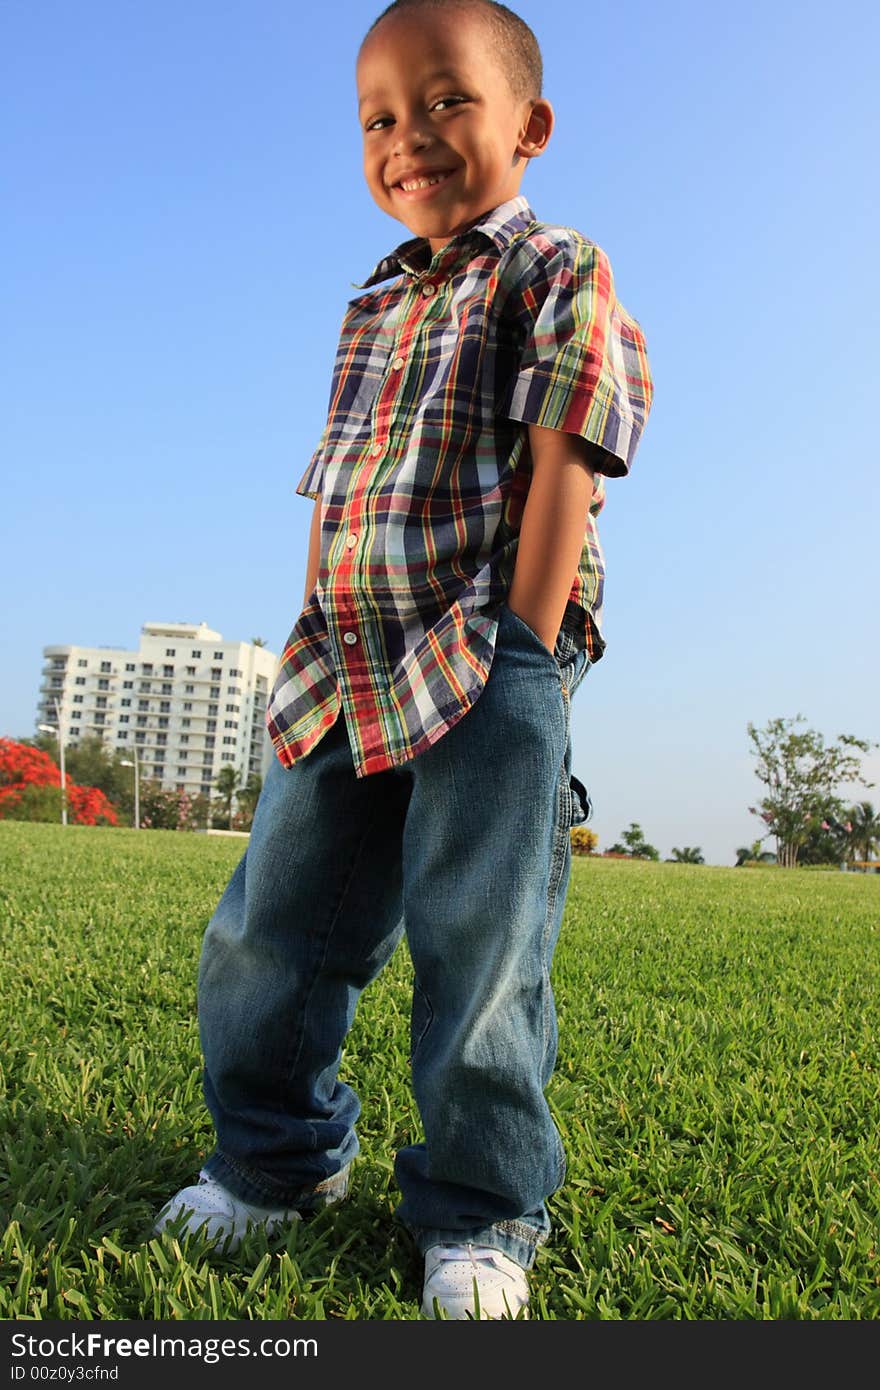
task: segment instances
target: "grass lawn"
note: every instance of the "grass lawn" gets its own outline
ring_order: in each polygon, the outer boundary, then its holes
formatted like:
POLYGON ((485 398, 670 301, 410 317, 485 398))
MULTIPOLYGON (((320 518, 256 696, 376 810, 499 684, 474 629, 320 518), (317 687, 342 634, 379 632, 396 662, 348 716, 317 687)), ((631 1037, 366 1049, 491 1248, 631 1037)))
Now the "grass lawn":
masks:
MULTIPOLYGON (((880 876, 575 859, 554 975, 560 1026, 560 1059, 548 1093, 570 1157, 567 1185, 552 1199, 553 1237, 539 1255, 532 1282, 535 1319, 876 1319, 880 1305, 880 876)), ((197 1239, 151 1238, 150 1222, 162 1200, 194 1177, 212 1138, 202 1098, 194 980, 202 931, 244 843, 195 835, 5 823, 0 823, 3 977, 0 1319, 418 1319, 422 1262, 394 1220, 393 1152, 419 1133, 406 1065, 410 968, 404 949, 363 999, 341 1068, 362 1097, 361 1148, 348 1201, 272 1240, 252 1235, 234 1259, 208 1255, 197 1239)))

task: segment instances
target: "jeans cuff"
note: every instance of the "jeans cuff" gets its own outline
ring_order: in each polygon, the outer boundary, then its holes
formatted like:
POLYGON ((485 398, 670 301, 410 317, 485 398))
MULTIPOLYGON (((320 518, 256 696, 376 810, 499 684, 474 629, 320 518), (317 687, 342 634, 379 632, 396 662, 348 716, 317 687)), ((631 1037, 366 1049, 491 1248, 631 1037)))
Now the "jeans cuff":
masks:
POLYGON ((230 1158, 219 1150, 215 1151, 202 1166, 204 1171, 240 1200, 260 1206, 294 1208, 306 1212, 343 1200, 349 1186, 351 1163, 347 1163, 337 1173, 296 1190, 280 1187, 230 1158))
POLYGON ((534 1262, 538 1248, 546 1242, 549 1233, 520 1220, 508 1220, 478 1229, 464 1230, 410 1228, 410 1233, 422 1255, 434 1245, 479 1245, 498 1250, 523 1268, 530 1269, 534 1262))

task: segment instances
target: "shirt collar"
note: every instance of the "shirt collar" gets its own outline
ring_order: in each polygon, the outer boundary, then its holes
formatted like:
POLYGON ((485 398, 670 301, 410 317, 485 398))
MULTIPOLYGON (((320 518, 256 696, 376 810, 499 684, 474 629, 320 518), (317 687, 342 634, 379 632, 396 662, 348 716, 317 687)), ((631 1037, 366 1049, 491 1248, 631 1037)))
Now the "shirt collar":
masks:
POLYGON ((422 276, 438 258, 449 259, 455 246, 458 255, 467 240, 477 237, 485 238, 496 245, 500 251, 506 250, 515 237, 536 220, 526 197, 519 195, 503 203, 459 234, 433 256, 426 238, 408 239, 380 261, 366 280, 354 288, 366 289, 402 272, 412 277, 422 276))

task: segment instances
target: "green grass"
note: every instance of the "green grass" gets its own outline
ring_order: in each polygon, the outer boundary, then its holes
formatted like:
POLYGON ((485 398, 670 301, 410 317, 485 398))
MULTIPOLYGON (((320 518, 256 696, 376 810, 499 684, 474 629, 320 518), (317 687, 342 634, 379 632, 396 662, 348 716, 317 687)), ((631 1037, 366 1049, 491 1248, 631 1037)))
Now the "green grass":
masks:
MULTIPOLYGON (((533 1274, 533 1317, 549 1319, 874 1319, 880 1316, 880 880, 874 877, 576 859, 554 973, 562 1042, 549 1096, 569 1154, 569 1180, 552 1201, 554 1233, 533 1274)), ((271 1241, 254 1234, 234 1259, 210 1255, 197 1239, 151 1238, 150 1221, 164 1198, 193 1177, 212 1138, 202 1099, 194 977, 202 932, 243 843, 181 834, 2 823, 0 827, 3 974, 0 1316, 5 1319, 417 1319, 422 1265, 408 1237, 394 1224, 393 1152, 419 1133, 406 1067, 410 967, 404 949, 364 998, 342 1062, 362 1098, 361 1145, 350 1199, 271 1241)))

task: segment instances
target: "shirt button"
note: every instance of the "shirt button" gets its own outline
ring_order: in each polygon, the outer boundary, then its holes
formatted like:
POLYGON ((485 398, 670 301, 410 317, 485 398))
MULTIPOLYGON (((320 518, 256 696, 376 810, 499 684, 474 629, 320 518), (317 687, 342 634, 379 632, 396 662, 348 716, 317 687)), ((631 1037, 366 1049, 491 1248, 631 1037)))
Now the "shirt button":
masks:
POLYGON ((399 371, 405 366, 405 359, 401 356, 397 356, 392 363, 392 370, 399 371))
POLYGON ((422 286, 422 293, 423 297, 428 298, 432 297, 436 292, 437 287, 432 283, 427 283, 422 286))
POLYGON ((347 548, 351 549, 355 547, 359 538, 356 533, 350 533, 346 540, 346 544, 347 548))
POLYGON ((349 631, 343 634, 343 640, 349 647, 357 643, 357 634, 353 632, 349 631))

